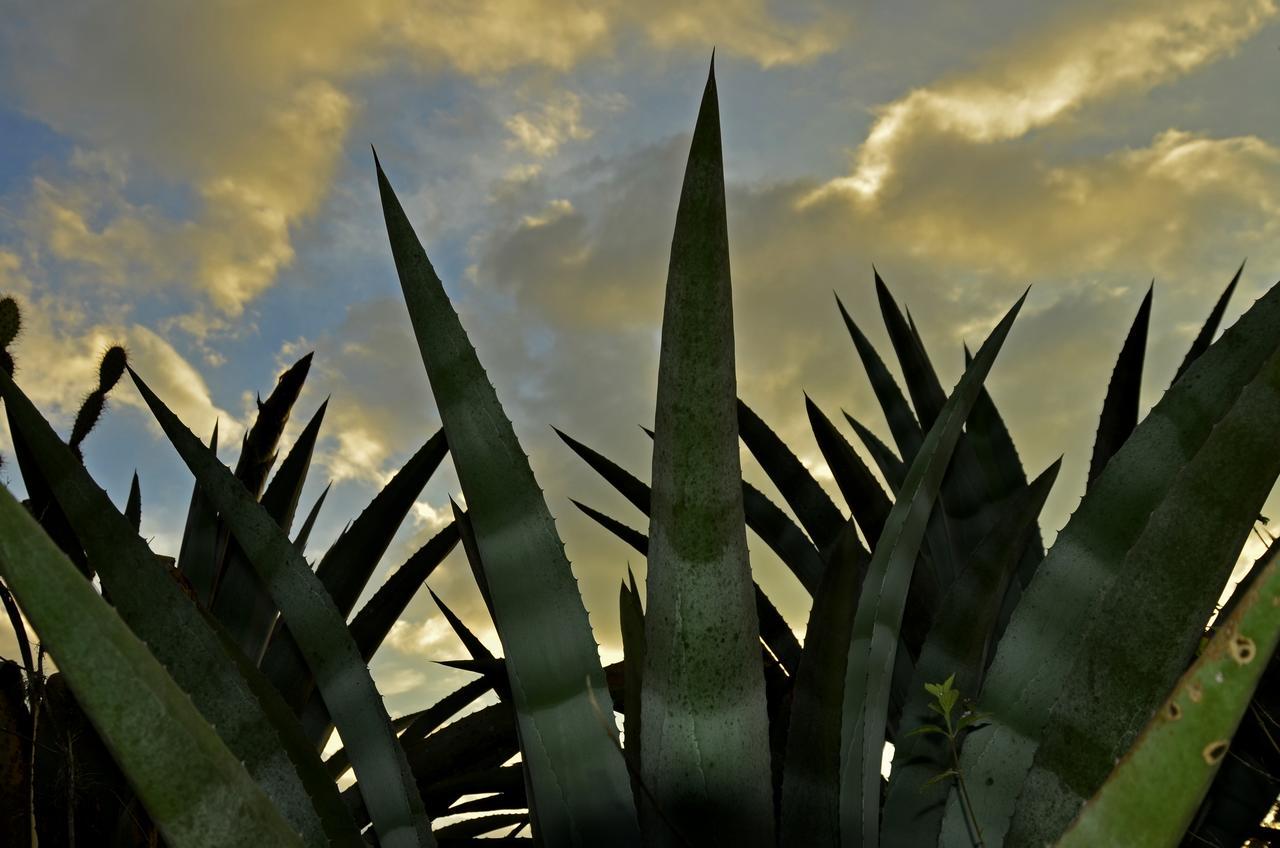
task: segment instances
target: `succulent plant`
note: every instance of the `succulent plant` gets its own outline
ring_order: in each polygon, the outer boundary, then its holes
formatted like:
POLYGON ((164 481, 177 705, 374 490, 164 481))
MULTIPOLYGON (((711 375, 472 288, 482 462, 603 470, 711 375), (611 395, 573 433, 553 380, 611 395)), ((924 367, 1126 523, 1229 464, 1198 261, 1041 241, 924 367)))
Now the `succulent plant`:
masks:
MULTIPOLYGON (((35 804, 0 802, 0 833, 23 845, 23 820, 62 791, 95 827, 112 826, 121 844, 139 844, 149 818, 168 845, 459 845, 526 828, 545 845, 972 846, 1070 844, 1171 845, 1184 838, 1249 836, 1274 800, 1277 787, 1232 767, 1226 752, 1239 724, 1240 759, 1274 775, 1277 752, 1248 741, 1266 729, 1280 620, 1274 545, 1211 623, 1218 599, 1280 467, 1269 440, 1280 420, 1280 286, 1270 291, 1215 343, 1232 280, 1163 397, 1141 422, 1137 403, 1152 294, 1142 304, 1107 389, 1083 502, 1046 553, 1037 520, 1060 463, 1029 479, 985 383, 1027 294, 1013 304, 946 393, 914 324, 876 272, 876 296, 906 386, 905 394, 843 303, 836 304, 890 428, 892 448, 846 414, 875 471, 817 405, 805 399, 815 438, 848 508, 846 514, 761 418, 737 397, 718 104, 712 72, 698 113, 675 228, 664 312, 650 486, 568 435, 564 441, 650 519, 644 532, 582 503, 579 508, 649 559, 645 591, 629 575, 619 595, 624 661, 605 668, 548 505, 490 381, 379 162, 375 167, 392 254, 442 425, 312 569, 302 552, 318 503, 293 538, 289 535, 325 408, 322 404, 272 476, 280 437, 307 373, 309 356, 287 371, 260 408, 233 470, 192 433, 118 354, 103 362, 98 404, 125 369, 196 481, 177 565, 154 555, 137 534, 142 499, 135 479, 123 515, 86 473, 75 449, 88 427, 64 444, 5 371, 0 388, 33 510, 0 491, 0 575, 16 597, 0 596, 16 624, 20 605, 60 668, 47 682, 24 647, 25 694, 13 665, 0 666, 0 719, 20 733, 34 721, 61 759, 36 754, 35 804), (471 656, 449 663, 479 676, 431 707, 391 720, 366 669, 368 660, 430 571, 460 542, 504 649, 498 658, 442 602, 439 608, 471 656), (353 608, 390 539, 447 449, 469 508, 404 564, 352 619, 353 608), (762 539, 814 598, 802 644, 760 588, 747 558, 746 530, 762 539), (111 801, 40 776, 82 773, 65 761, 87 758, 121 772, 136 795, 111 801), (791 511, 742 480, 737 443, 747 446, 791 511), (344 746, 323 763, 318 755, 335 726, 344 746), (1233 792, 1250 800, 1244 811, 1214 802, 1233 792), (887 741, 896 746, 887 782, 880 762, 887 741), (334 780, 351 770, 356 781, 340 793, 334 780), (497 702, 461 715, 489 692, 497 702)), ((0 771, 9 799, 31 793, 27 766, 0 771)), ((32 748, 6 743, 5 752, 31 763, 32 748)))

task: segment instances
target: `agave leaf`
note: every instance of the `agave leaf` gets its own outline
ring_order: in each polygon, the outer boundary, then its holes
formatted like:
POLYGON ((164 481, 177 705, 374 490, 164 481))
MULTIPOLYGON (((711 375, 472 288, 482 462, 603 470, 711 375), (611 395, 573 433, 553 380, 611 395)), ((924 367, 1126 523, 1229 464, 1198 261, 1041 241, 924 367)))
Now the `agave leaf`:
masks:
POLYGON ((499 813, 495 814, 465 819, 441 828, 436 834, 442 839, 454 839, 483 836, 500 829, 508 829, 512 824, 528 822, 528 813, 499 813))
POLYGON ((872 344, 854 321, 837 295, 836 300, 842 317, 861 360, 867 376, 884 413, 900 455, 904 462, 910 462, 919 450, 923 436, 913 413, 900 389, 872 344))
MULTIPOLYGON (((788 674, 794 674, 798 666, 801 653, 801 646, 785 620, 758 584, 753 584, 760 629, 760 637, 788 674)), ((638 552, 647 556, 650 542, 645 535, 603 513, 573 501, 590 517, 638 552)))
POLYGON ((133 474, 124 512, 125 517, 136 533, 140 529, 141 515, 141 496, 139 479, 135 470, 133 474))
MULTIPOLYGON (((940 607, 941 611, 921 651, 903 715, 904 727, 916 728, 905 735, 911 737, 918 729, 932 727, 928 707, 932 700, 927 691, 928 682, 950 675, 961 693, 978 693, 1006 589, 1015 576, 1023 551, 1033 535, 1037 518, 1057 476, 1060 460, 1049 467, 1007 507, 1002 518, 975 551, 940 607)), ((882 817, 883 844, 892 848, 913 848, 936 843, 947 796, 945 785, 922 792, 928 778, 950 767, 950 753, 945 739, 898 739, 882 817)))
POLYGON ((946 396, 944 391, 913 327, 904 317, 880 275, 873 267, 873 273, 877 298, 883 320, 896 355, 903 372, 904 380, 922 430, 926 431, 932 427, 944 404, 946 396))
POLYGON ((14 455, 17 460, 28 496, 27 506, 49 536, 87 578, 92 578, 93 573, 82 546, 61 507, 50 491, 50 481, 45 479, 44 472, 27 443, 22 431, 15 421, 13 413, 6 408, 14 455))
POLYGON ((266 840, 275 845, 303 845, 300 839, 162 666, 51 541, 7 489, 0 489, 0 572, 19 599, 42 640, 56 656, 59 668, 164 836, 171 846, 257 846, 266 840))
POLYGON ((1134 744, 1057 844, 1063 848, 1109 844, 1154 848, 1178 843, 1228 751, 1229 743, 1280 640, 1280 568, 1273 561, 1225 626, 1220 629, 1134 744))
POLYGON ((1236 287, 1246 263, 1242 262, 1226 288, 1219 297, 1205 322, 1176 372, 1174 378, 1174 383, 1182 376, 1195 360, 1209 348, 1220 324, 1229 301, 1236 287))
POLYGON ((554 845, 638 844, 639 836, 625 765, 616 747, 615 732, 602 726, 590 701, 594 694, 601 702, 608 693, 590 625, 559 536, 526 457, 444 289, 379 164, 378 179, 390 244, 404 295, 468 509, 493 608, 494 622, 504 649, 521 732, 523 762, 533 788, 533 814, 541 839, 554 845))
POLYGON ((847 412, 841 412, 872 458, 888 486, 891 494, 895 496, 902 483, 907 470, 904 464, 891 449, 864 425, 854 418, 847 412))
POLYGON ((716 841, 748 846, 774 844, 767 713, 747 545, 738 448, 731 288, 717 96, 713 69, 709 75, 692 140, 675 225, 662 326, 654 438, 646 624, 646 659, 642 697, 642 776, 663 814, 660 818, 646 805, 646 838, 656 845, 716 841))
POLYGON ((364 659, 369 660, 418 589, 459 542, 458 525, 452 521, 421 547, 394 573, 362 608, 350 625, 352 635, 364 659))
POLYGON ((861 586, 870 557, 860 545, 851 519, 831 555, 821 588, 815 595, 808 623, 804 651, 795 680, 783 770, 778 844, 836 848, 840 845, 839 798, 839 753, 842 709, 848 649, 861 586))
MULTIPOLYGON (((1019 811, 1018 833, 1041 832, 1043 842, 1057 837, 1121 755, 1183 671, 1260 506, 1280 470, 1280 457, 1268 445, 1280 416, 1280 341, 1273 330, 1280 319, 1280 287, 1271 289, 1173 385, 1105 467, 1039 568, 1001 639, 979 701, 993 716, 991 725, 973 732, 963 748, 962 765, 981 827, 997 845, 1005 836, 1016 801, 1019 811)), ((966 845, 967 837, 957 801, 950 800, 943 835, 947 845, 966 845)))
POLYGON ((819 549, 823 550, 835 543, 845 523, 845 519, 826 492, 789 448, 749 406, 739 399, 737 408, 740 438, 754 456, 819 549))
POLYGON ((439 597, 434 591, 428 588, 430 595, 470 655, 477 660, 486 660, 493 661, 497 659, 483 643, 439 597))
POLYGON ((1114 367, 1100 417, 1088 474, 1088 481, 1091 486, 1108 462, 1137 426, 1142 375, 1154 287, 1154 282, 1146 294, 1125 340, 1114 367))
MULTIPOLYGON (((427 709, 399 717, 391 722, 403 745, 413 740, 419 740, 433 732, 441 725, 493 688, 493 681, 488 679, 477 679, 468 682, 427 709)), ((324 763, 325 768, 334 780, 340 778, 350 767, 349 755, 345 747, 337 749, 324 763)))
POLYGON ((624 669, 624 727, 625 739, 624 756, 628 759, 632 780, 633 798, 642 798, 643 790, 639 783, 642 759, 640 740, 642 731, 641 700, 645 646, 644 615, 634 575, 628 566, 629 584, 624 582, 621 587, 619 601, 619 619, 625 660, 624 669))
POLYGON ((302 833, 307 844, 326 844, 330 840, 350 844, 358 835, 348 830, 345 834, 319 812, 338 804, 322 781, 303 779, 302 774, 320 772, 321 766, 315 752, 289 735, 287 727, 275 723, 210 625, 160 562, 27 398, 7 376, 0 373, 0 389, 15 436, 19 434, 42 478, 52 482, 51 492, 77 534, 118 614, 150 648, 211 724, 219 730, 228 748, 241 760, 288 820, 302 833))
POLYGON ((854 518, 871 548, 875 547, 891 507, 889 498, 861 459, 822 411, 805 395, 806 411, 819 448, 854 518))
MULTIPOLYGON (((217 515, 205 498, 198 483, 194 483, 178 559, 178 568, 194 591, 198 600, 208 606, 212 599, 216 574, 216 557, 219 533, 217 515)), ((219 425, 216 421, 207 447, 216 455, 218 444, 219 425)))
POLYGON ((870 563, 856 613, 847 664, 842 725, 840 826, 843 840, 859 839, 866 848, 875 848, 879 839, 880 793, 880 763, 889 705, 890 686, 907 593, 929 518, 966 417, 1025 298, 1025 293, 994 329, 946 403, 912 463, 870 563))
MULTIPOLYGON (((227 550, 222 573, 210 608, 246 656, 257 662, 261 657, 277 613, 276 605, 237 545, 231 544, 227 550)), ((261 505, 285 533, 289 531, 328 401, 319 408, 297 439, 261 498, 261 505)))
POLYGON ((304 553, 311 532, 332 484, 328 484, 318 497, 305 518, 303 523, 294 539, 294 544, 300 553, 304 553))
POLYGON ((384 705, 349 634, 343 616, 291 541, 238 479, 186 428, 132 369, 129 373, 158 423, 202 487, 254 567, 294 634, 338 729, 352 752, 352 766, 362 786, 380 844, 386 846, 433 845, 430 828, 405 757, 390 724, 384 705))
MULTIPOLYGON (((411 601, 418 589, 457 544, 459 537, 457 523, 449 524, 418 550, 384 583, 350 623, 349 629, 362 658, 368 664, 399 616, 411 601)), ((319 750, 323 750, 332 730, 332 721, 321 697, 313 691, 301 713, 301 722, 308 736, 319 750)))
POLYGON ((25 701, 25 685, 18 664, 8 661, 0 661, 0 843, 13 848, 30 848, 32 832, 32 820, 31 815, 33 734, 32 717, 25 701))
MULTIPOLYGON (((773 550, 811 594, 820 582, 824 567, 821 556, 813 544, 785 513, 754 487, 744 481, 742 485, 746 525, 773 550)), ((647 485, 602 455, 556 429, 561 439, 631 503, 648 516, 650 512, 650 491, 647 485)), ((616 530, 606 523, 606 529, 616 530)))
POLYGON ((277 446, 307 376, 313 355, 308 353, 280 375, 275 386, 265 402, 258 399, 256 419, 245 437, 235 471, 235 475, 256 500, 261 495, 270 470, 277 456, 277 446))
MULTIPOLYGON (((447 453, 443 431, 437 431, 405 464, 326 552, 315 572, 343 619, 349 615, 370 577, 416 499, 447 453)), ((263 670, 295 709, 301 710, 315 683, 314 677, 285 621, 281 619, 277 622, 261 663, 263 670)))

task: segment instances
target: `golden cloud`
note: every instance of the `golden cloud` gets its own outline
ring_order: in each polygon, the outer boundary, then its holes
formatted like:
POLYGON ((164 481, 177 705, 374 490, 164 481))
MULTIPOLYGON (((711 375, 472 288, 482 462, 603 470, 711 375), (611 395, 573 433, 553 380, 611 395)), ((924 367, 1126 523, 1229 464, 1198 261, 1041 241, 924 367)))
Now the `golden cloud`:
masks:
POLYGON ((921 136, 938 136, 981 143, 1015 139, 1067 115, 1086 103, 1118 94, 1140 92, 1184 75, 1232 51, 1278 13, 1275 0, 1164 0, 1124 5, 1069 26, 1056 27, 985 63, 977 72, 948 79, 914 91, 880 109, 880 115, 857 153, 854 174, 831 181, 825 189, 850 191, 873 198, 899 167, 899 151, 921 136))

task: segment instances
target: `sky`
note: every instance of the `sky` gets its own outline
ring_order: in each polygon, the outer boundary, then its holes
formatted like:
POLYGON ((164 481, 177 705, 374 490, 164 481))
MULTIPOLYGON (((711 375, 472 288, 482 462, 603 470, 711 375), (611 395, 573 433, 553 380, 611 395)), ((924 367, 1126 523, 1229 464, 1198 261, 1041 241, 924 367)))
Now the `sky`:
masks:
MULTIPOLYGON (((891 4, 536 0, 305 2, 86 0, 74 4, 20 4, 0 18, 0 292, 20 300, 25 328, 13 349, 20 384, 64 434, 95 377, 97 358, 109 343, 125 343, 133 366, 196 433, 221 425, 224 461, 232 462, 258 393, 267 394, 280 371, 311 350, 316 357, 284 443, 332 396, 302 506, 333 484, 307 553, 315 559, 439 423, 399 290, 378 205, 370 145, 377 150, 500 395, 556 516, 606 661, 620 657, 616 592, 629 564, 642 576, 645 562, 575 511, 572 496, 642 528, 645 521, 559 442, 550 428, 562 428, 647 479, 662 300, 679 184, 713 46, 724 144, 740 393, 834 492, 804 415, 804 392, 834 419, 842 409, 888 435, 834 304, 833 291, 887 354, 872 283, 872 263, 914 317, 947 386, 960 376, 963 343, 978 344, 1028 284, 1032 292, 987 383, 1032 475, 1066 456, 1042 523, 1050 539, 1079 501, 1106 383, 1129 324, 1151 280, 1156 284, 1142 408, 1154 405, 1222 287, 1248 258, 1227 323, 1280 277, 1280 5, 1274 0, 903 1, 891 4)), ((143 488, 143 533, 159 553, 176 554, 192 481, 126 380, 84 447, 87 467, 120 504, 136 468, 143 488)), ((429 662, 464 654, 425 590, 407 608, 372 667, 393 714, 424 707, 469 677, 429 662)), ((459 486, 447 462, 424 492, 368 591, 444 524, 459 486)), ((495 649, 499 645, 459 550, 428 582, 495 649)), ((809 612, 801 586, 753 540, 754 575, 798 631, 809 612)), ((781 503, 748 457, 744 473, 781 503)), ((12 462, 0 479, 21 492, 12 462)), ((0 654, 11 655, 12 633, 0 633, 0 654)))

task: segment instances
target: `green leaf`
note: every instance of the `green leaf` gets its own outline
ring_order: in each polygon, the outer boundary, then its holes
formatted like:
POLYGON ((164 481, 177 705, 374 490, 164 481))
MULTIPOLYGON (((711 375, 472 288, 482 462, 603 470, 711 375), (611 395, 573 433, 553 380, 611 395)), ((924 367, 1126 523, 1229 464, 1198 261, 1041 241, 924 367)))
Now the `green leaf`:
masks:
MULTIPOLYGON (((350 623, 349 630, 362 658, 369 663, 396 621, 424 582, 458 543, 459 535, 457 523, 450 523, 419 549, 389 577, 350 623)), ((303 728, 318 750, 324 750, 332 730, 332 721, 321 697, 313 691, 300 715, 303 728)))
MULTIPOLYGON (((742 485, 746 524, 776 554, 810 593, 816 590, 825 567, 820 554, 813 544, 785 513, 754 487, 744 481, 742 485)), ((579 456, 628 500, 646 515, 650 515, 650 490, 646 484, 602 455, 557 429, 556 434, 579 456)), ((619 534, 616 528, 604 522, 605 527, 630 543, 625 534, 619 534)))
POLYGON ((239 480, 174 415, 132 369, 130 375, 163 430, 197 480, 257 572, 293 633, 341 735, 351 750, 352 765, 361 785, 381 845, 387 846, 433 845, 430 828, 403 751, 390 725, 383 703, 351 638, 344 618, 294 545, 239 480))
POLYGON ((136 533, 140 528, 142 504, 139 479, 135 470, 133 474, 124 512, 125 517, 136 533))
POLYGON ((319 513, 330 490, 331 484, 327 484, 313 504, 294 539, 295 546, 300 553, 305 553, 306 545, 319 513))
POLYGON ((826 416, 806 394, 805 399, 806 410, 817 444, 853 516, 871 548, 875 547, 891 508, 891 501, 862 460, 826 416))
MULTIPOLYGON (((1098 786, 1184 670, 1256 515, 1280 470, 1280 455, 1270 446, 1280 417, 1280 336, 1280 287, 1273 287, 1176 382, 1105 467, 1037 571, 1003 635, 979 700, 993 715, 992 724, 970 734, 962 753, 962 766, 984 835, 1000 845, 1017 802, 1017 832, 1032 842, 1054 839, 1098 786)), ((958 803, 952 798, 942 832, 948 846, 969 844, 958 803)))
POLYGON ((1099 422, 1089 469, 1088 481, 1091 486, 1109 461, 1137 426, 1142 375, 1154 287, 1154 282, 1146 293, 1116 361, 1108 387, 1099 422))
MULTIPOLYGON (((426 484, 445 457, 447 450, 443 431, 437 431, 404 465, 326 552, 315 573, 344 620, 350 613, 385 551, 426 484)), ((261 663, 263 670, 295 709, 300 710, 314 688, 313 676, 285 621, 281 619, 277 622, 261 663)))
POLYGON ((50 483, 50 491, 80 540, 118 614, 150 649, 191 699, 284 815, 304 837, 307 844, 325 844, 331 840, 348 843, 359 837, 339 818, 326 818, 322 811, 337 805, 332 786, 314 778, 322 769, 316 753, 270 714, 211 626, 156 557, 18 387, 6 375, 0 374, 0 389, 14 434, 21 438, 33 470, 50 483))
POLYGON ((866 374, 884 413, 900 455, 906 463, 914 458, 922 443, 923 435, 913 413, 900 389, 872 344, 854 321, 837 295, 837 305, 863 365, 866 374))
POLYGON ((1208 349, 1212 343, 1229 301, 1238 283, 1245 265, 1243 261, 1216 302, 1205 322, 1176 372, 1174 378, 1174 383, 1184 374, 1194 361, 1208 349))
POLYGON ((632 780, 633 798, 642 798, 643 789, 638 785, 641 772, 641 747, 640 742, 642 729, 641 697, 645 649, 644 615, 634 575, 628 567, 628 583, 622 583, 619 598, 619 620, 625 660, 624 669, 624 727, 625 739, 624 756, 628 759, 632 780))
MULTIPOLYGON (((211 601, 215 586, 219 527, 216 513, 206 500, 198 483, 194 483, 178 559, 178 568, 194 591, 198 600, 207 606, 211 601)), ((207 447, 216 455, 218 444, 219 425, 216 421, 207 447)))
MULTIPOLYGON (((754 584, 757 615, 760 627, 760 637, 789 675, 794 674, 798 666, 801 653, 801 646, 785 620, 758 584, 754 584)), ((631 546, 638 552, 647 556, 650 541, 644 534, 603 513, 573 501, 586 514, 606 529, 631 546)))
POLYGON ((645 838, 656 845, 718 842, 746 846, 773 846, 774 837, 767 709, 745 529, 738 441, 732 300, 717 95, 713 68, 709 75, 693 135, 675 224, 663 317, 656 407, 647 595, 642 744, 643 778, 663 816, 649 815, 645 838))
MULTIPOLYGON (((224 560, 222 573, 210 609, 231 635, 245 655, 257 662, 261 657, 277 613, 276 605, 237 545, 229 543, 224 560)), ((322 404, 294 443, 279 470, 271 481, 261 499, 262 506, 285 533, 289 531, 328 401, 322 404)))
POLYGON ((840 845, 839 814, 839 749, 848 647, 861 585, 870 558, 857 540, 856 530, 851 519, 832 553, 821 587, 815 594, 806 631, 804 651, 795 680, 783 769, 780 814, 780 844, 836 848, 840 845))
POLYGON ((818 482, 788 447, 751 408, 739 399, 737 407, 740 437, 792 510, 809 536, 820 549, 826 549, 836 542, 845 523, 844 517, 818 482))
POLYGON ((995 328, 945 404, 910 467, 879 544, 875 548, 859 602, 848 656, 842 728, 841 779, 841 833, 844 840, 861 839, 865 848, 875 848, 879 840, 880 792, 880 766, 889 702, 890 681, 894 665, 908 589, 929 518, 966 417, 1023 302, 1025 293, 995 328))
POLYGON ((76 696, 170 845, 209 848, 213 846, 303 845, 292 829, 162 666, 49 539, 7 489, 0 489, 0 572, 19 600, 44 644, 50 649, 76 696))
POLYGON ((602 725, 590 701, 606 702, 608 694, 591 628, 559 535, 525 455, 449 299, 379 164, 378 180, 391 248, 412 323, 474 530, 498 634, 502 642, 519 722, 524 765, 533 789, 533 817, 541 839, 555 845, 639 844, 639 834, 627 773, 612 730, 602 725))
POLYGON ((842 414, 872 458, 888 486, 891 494, 896 495, 906 474, 906 466, 889 447, 864 425, 842 409, 842 414))
POLYGON ((1280 640, 1280 567, 1273 561, 1238 609, 1188 671, 1133 745, 1057 844, 1062 848, 1104 845, 1121 845, 1143 848, 1178 844, 1228 751, 1230 741, 1280 640))
POLYGON ((911 324, 906 320, 878 272, 873 268, 874 284, 883 321, 903 373, 904 380, 922 431, 931 429, 942 409, 946 395, 911 324))

